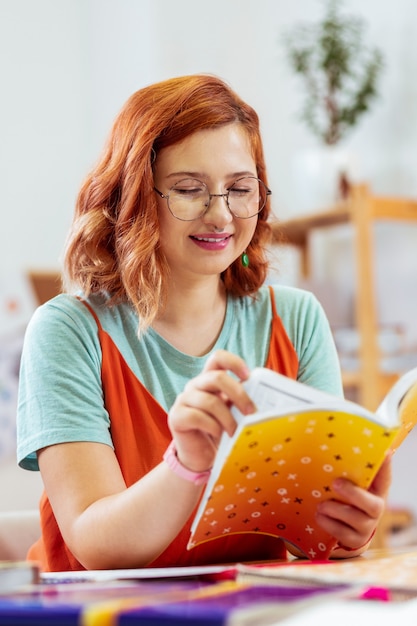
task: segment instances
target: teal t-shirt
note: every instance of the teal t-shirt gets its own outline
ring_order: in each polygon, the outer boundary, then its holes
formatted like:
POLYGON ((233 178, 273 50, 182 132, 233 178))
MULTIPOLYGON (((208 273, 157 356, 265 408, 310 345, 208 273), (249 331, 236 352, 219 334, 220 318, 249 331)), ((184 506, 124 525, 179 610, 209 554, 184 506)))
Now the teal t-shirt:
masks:
MULTIPOLYGON (((109 418, 105 405, 101 380, 101 352, 96 323, 88 309, 74 296, 62 294, 38 308, 27 327, 21 361, 17 422, 17 453, 19 465, 28 469, 38 469, 36 452, 41 448, 59 443, 77 441, 91 441, 112 445, 109 418)), ((264 366, 268 355, 272 315, 269 289, 265 286, 259 290, 257 297, 228 298, 225 320, 219 337, 209 353, 198 358, 178 351, 151 328, 138 338, 138 318, 130 304, 108 305, 106 296, 91 296, 88 301, 97 314, 104 330, 109 334, 132 371, 163 408, 168 411, 188 380, 200 373, 207 359, 214 350, 222 349, 240 355, 250 368, 264 366)), ((340 368, 329 324, 320 304, 310 292, 291 287, 274 286, 276 309, 299 360, 298 380, 329 393, 342 396, 340 368)))

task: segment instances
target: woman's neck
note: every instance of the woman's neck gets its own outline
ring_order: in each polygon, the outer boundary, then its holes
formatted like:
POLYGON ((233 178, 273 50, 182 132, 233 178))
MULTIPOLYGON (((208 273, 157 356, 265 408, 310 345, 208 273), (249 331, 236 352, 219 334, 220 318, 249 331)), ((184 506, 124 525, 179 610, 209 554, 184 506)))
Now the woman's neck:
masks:
POLYGON ((219 279, 214 285, 212 280, 198 285, 179 286, 171 283, 167 296, 166 305, 152 325, 155 331, 176 348, 185 353, 194 356, 203 356, 213 347, 222 329, 226 312, 227 296, 223 282, 219 279))

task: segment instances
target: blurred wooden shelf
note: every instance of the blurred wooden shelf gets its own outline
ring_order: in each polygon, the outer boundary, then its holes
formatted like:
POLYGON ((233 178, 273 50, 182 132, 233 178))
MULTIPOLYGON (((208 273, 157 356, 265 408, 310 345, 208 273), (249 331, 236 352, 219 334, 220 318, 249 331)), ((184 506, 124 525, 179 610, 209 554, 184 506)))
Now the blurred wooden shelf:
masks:
POLYGON ((355 312, 356 324, 360 337, 359 370, 355 372, 342 372, 345 386, 355 386, 358 390, 358 401, 373 411, 378 405, 380 400, 395 380, 396 375, 381 373, 379 365, 381 356, 378 345, 378 317, 376 307, 374 272, 374 252, 373 229, 374 223, 378 220, 405 221, 417 221, 417 200, 402 198, 373 196, 366 184, 353 186, 348 199, 326 210, 280 222, 273 222, 272 227, 275 243, 297 246, 301 251, 302 271, 306 277, 310 274, 309 241, 311 232, 315 229, 324 229, 346 223, 352 225, 354 233, 354 254, 356 261, 356 285, 355 312))
POLYGON ((34 292, 38 305, 40 305, 62 292, 62 279, 59 271, 49 270, 32 270, 27 272, 27 275, 31 286, 34 292))

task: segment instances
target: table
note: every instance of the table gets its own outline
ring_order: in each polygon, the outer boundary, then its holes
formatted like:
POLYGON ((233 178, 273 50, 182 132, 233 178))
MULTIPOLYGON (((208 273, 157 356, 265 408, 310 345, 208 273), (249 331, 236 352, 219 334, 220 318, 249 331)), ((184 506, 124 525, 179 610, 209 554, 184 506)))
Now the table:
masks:
POLYGON ((15 626, 129 626, 133 625, 178 626, 254 626, 280 624, 291 626, 318 624, 322 616, 338 614, 338 626, 350 623, 374 623, 380 616, 392 614, 393 619, 401 619, 401 626, 417 623, 417 551, 397 551, 391 554, 384 551, 370 551, 368 556, 341 562, 328 562, 319 565, 303 562, 226 566, 222 568, 202 568, 196 573, 185 567, 181 578, 176 570, 172 576, 159 577, 159 570, 114 571, 112 580, 111 572, 87 572, 80 583, 78 575, 62 573, 53 584, 50 576, 44 576, 41 583, 0 598, 0 625, 15 626), (405 563, 408 563, 409 585, 407 601, 397 595, 389 603, 379 587, 372 586, 372 580, 378 584, 380 572, 391 566, 396 580, 405 563), (330 571, 339 564, 342 569, 348 567, 349 584, 341 578, 330 584, 318 580, 309 582, 287 576, 296 567, 301 572, 324 570, 334 578, 330 571), (254 577, 264 567, 275 570, 274 577, 254 577), (368 571, 367 584, 360 581, 361 568, 368 571), (153 578, 144 578, 151 571, 153 578), (350 621, 342 621, 348 614, 350 621), (251 577, 243 575, 249 570, 251 577))

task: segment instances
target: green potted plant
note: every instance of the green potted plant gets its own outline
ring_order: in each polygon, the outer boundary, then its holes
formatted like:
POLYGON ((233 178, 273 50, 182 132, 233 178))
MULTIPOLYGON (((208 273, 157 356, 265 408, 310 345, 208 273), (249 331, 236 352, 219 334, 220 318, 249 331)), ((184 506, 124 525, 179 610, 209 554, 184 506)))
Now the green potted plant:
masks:
POLYGON ((306 99, 302 113, 302 117, 311 131, 326 144, 333 145, 342 140, 368 110, 378 94, 377 85, 383 65, 383 56, 379 49, 368 46, 365 40, 365 22, 362 18, 341 14, 339 0, 330 0, 323 20, 317 23, 297 24, 284 37, 290 66, 301 78, 306 91, 306 99))
MULTIPOLYGON (((368 111, 378 95, 378 83, 383 66, 383 56, 380 50, 369 45, 365 37, 365 20, 360 17, 342 14, 340 0, 329 0, 322 20, 316 23, 297 23, 283 35, 287 56, 290 66, 301 80, 305 91, 305 99, 301 117, 322 146, 339 146, 351 129, 356 127, 361 117, 368 111)), ((341 172, 341 176, 346 184, 347 172, 341 172)))

